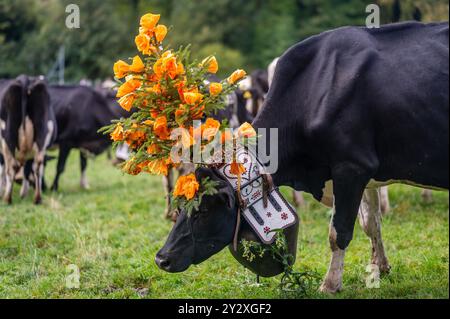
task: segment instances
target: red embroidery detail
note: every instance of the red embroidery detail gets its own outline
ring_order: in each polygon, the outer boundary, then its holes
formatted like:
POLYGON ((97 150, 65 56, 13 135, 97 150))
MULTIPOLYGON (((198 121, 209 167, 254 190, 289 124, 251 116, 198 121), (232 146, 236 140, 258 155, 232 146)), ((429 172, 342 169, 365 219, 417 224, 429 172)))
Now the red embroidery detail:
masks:
POLYGON ((266 234, 270 232, 270 228, 267 226, 265 227, 264 228, 264 233, 266 233, 266 234))
POLYGON ((288 214, 284 212, 281 214, 281 218, 284 220, 287 220, 288 218, 288 214))

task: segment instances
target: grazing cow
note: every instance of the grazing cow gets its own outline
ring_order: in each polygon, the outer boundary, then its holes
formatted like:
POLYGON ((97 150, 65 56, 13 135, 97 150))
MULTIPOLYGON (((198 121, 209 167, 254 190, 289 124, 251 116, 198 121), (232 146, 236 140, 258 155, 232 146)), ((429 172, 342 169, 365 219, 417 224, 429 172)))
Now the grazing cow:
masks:
MULTIPOLYGON (((10 204, 12 203, 12 194, 15 176, 21 170, 24 175, 26 165, 33 169, 35 188, 34 203, 39 204, 42 200, 42 182, 44 174, 45 155, 47 149, 55 139, 57 134, 55 115, 50 105, 50 101, 46 83, 40 78, 22 75, 13 80, 0 80, 0 151, 2 155, 0 161, 0 189, 4 189, 4 201, 10 204)), ((23 198, 28 194, 29 182, 25 178, 22 182, 21 197, 23 198)))
MULTIPOLYGON (((323 33, 308 39, 292 47, 279 60, 273 83, 262 110, 253 123, 256 128, 278 128, 279 170, 272 175, 275 185, 285 185, 310 193, 319 201, 332 199, 335 208, 329 229, 329 238, 332 254, 329 269, 320 290, 333 293, 341 290, 345 252, 353 236, 354 225, 359 214, 361 224, 372 242, 372 262, 383 272, 389 271, 390 267, 385 254, 381 234, 379 193, 376 187, 396 182, 440 190, 449 190, 449 22, 431 24, 407 23, 387 25, 377 29, 347 27, 323 33)), ((159 267, 170 272, 182 271, 206 259, 232 242, 237 213, 235 194, 231 188, 223 186, 197 210, 188 216, 182 211, 162 250, 158 252, 155 260, 159 267)), ((211 178, 220 180, 214 170, 210 169, 211 178)))
POLYGON ((80 159, 81 173, 80 186, 85 189, 89 188, 86 174, 87 160, 87 154, 98 155, 107 149, 112 143, 107 136, 98 133, 98 130, 104 126, 110 124, 111 120, 119 117, 117 111, 113 110, 112 106, 108 105, 108 101, 98 92, 86 86, 50 86, 49 91, 51 99, 51 104, 55 111, 58 128, 58 135, 56 143, 59 147, 59 152, 56 175, 52 186, 52 190, 57 191, 59 186, 59 179, 65 168, 65 164, 71 149, 80 149, 80 159))

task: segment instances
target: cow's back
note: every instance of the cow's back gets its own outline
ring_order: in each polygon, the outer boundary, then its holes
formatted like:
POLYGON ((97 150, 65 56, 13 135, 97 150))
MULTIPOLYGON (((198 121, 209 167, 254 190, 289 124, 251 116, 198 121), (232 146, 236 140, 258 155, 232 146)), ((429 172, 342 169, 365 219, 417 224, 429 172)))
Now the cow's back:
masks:
POLYGON ((93 153, 97 154, 103 151, 109 144, 108 138, 103 135, 98 133, 98 130, 104 126, 110 124, 111 120, 115 118, 115 115, 109 107, 106 99, 97 92, 89 87, 79 86, 51 86, 49 90, 51 98, 51 104, 55 110, 58 127, 58 133, 57 144, 66 144, 76 148, 84 148, 93 153))
POLYGON ((279 60, 273 84, 262 112, 254 122, 256 127, 279 127, 280 142, 295 144, 291 149, 281 149, 281 160, 289 161, 294 157, 304 160, 306 152, 312 171, 319 166, 324 168, 321 174, 326 178, 330 167, 340 162, 351 161, 374 170, 375 177, 380 180, 392 179, 407 180, 414 175, 419 178, 414 182, 448 188, 448 148, 449 144, 448 125, 448 57, 448 23, 429 24, 403 23, 375 29, 348 27, 326 32, 302 42, 287 51, 279 60), (430 167, 435 171, 434 175, 429 172, 430 167))

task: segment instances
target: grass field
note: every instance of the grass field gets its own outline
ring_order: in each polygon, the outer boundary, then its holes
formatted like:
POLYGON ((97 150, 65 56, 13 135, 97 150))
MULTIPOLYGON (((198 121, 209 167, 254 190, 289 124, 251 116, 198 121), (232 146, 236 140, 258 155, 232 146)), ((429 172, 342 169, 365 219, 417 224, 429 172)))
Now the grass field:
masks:
MULTIPOLYGON (((0 205, 0 298, 280 298, 285 296, 278 289, 279 278, 262 279, 261 284, 256 284, 255 276, 238 264, 226 250, 181 274, 169 274, 158 269, 153 260, 156 252, 163 244, 172 224, 163 219, 164 200, 160 178, 148 176, 130 177, 111 166, 104 155, 90 162, 88 171, 91 187, 89 191, 80 191, 78 153, 70 157, 66 171, 61 180, 61 193, 46 194, 43 205, 38 207, 32 205, 31 197, 24 201, 19 201, 17 185, 13 206, 0 205), (66 267, 74 263, 80 270, 80 288, 72 289, 66 288, 66 278, 70 272, 66 267)), ((344 291, 332 298, 449 298, 449 217, 448 194, 435 192, 433 204, 422 203, 420 190, 403 186, 395 186, 391 189, 392 213, 384 219, 383 227, 386 250, 392 266, 391 274, 382 277, 380 289, 368 289, 365 284, 367 263, 370 259, 370 243, 360 228, 356 226, 355 237, 348 250, 344 279, 344 291)), ((315 269, 321 276, 325 274, 330 255, 327 238, 329 210, 307 197, 309 206, 298 213, 302 219, 296 269, 315 269)), ((55 162, 51 162, 46 173, 48 182, 53 178, 55 162)), ((314 290, 307 296, 311 298, 330 298, 314 290)))

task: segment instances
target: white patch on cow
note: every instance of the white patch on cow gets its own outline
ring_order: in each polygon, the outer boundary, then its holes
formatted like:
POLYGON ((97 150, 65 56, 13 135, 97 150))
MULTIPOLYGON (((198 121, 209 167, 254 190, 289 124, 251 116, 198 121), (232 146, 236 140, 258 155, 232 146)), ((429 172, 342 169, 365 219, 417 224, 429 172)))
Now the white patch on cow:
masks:
POLYGON ((323 282, 320 288, 320 291, 326 293, 336 293, 342 289, 342 280, 344 267, 345 251, 338 248, 336 243, 337 239, 337 234, 336 230, 331 223, 329 233, 329 238, 332 251, 332 255, 329 267, 327 273, 323 282))
POLYGON ((386 256, 381 233, 381 222, 382 218, 380 200, 380 189, 375 189, 374 188, 365 190, 358 214, 360 224, 362 228, 371 241, 372 247, 372 259, 371 264, 376 265, 381 272, 388 272, 390 269, 389 263, 386 256))
MULTIPOLYGON (((4 195, 3 194, 3 191, 5 187, 5 167, 0 162, 0 196, 4 195)), ((1 143, 0 146, 1 147, 1 143)), ((1 149, 0 150, 1 152, 1 149)))
POLYGON ((85 190, 91 189, 90 188, 86 173, 86 170, 83 170, 81 173, 80 183, 80 187, 85 190))
POLYGON ((239 84, 238 88, 242 91, 247 91, 251 89, 252 87, 252 81, 251 77, 248 76, 239 82, 239 84))
POLYGON ((119 160, 125 161, 129 159, 130 155, 129 148, 127 144, 125 143, 123 143, 116 148, 116 158, 121 159, 119 160))
POLYGON ((268 80, 269 88, 271 87, 273 80, 277 64, 279 60, 279 58, 275 58, 270 64, 268 67, 268 80))
POLYGON ((30 118, 26 115, 24 122, 20 125, 18 133, 18 147, 16 155, 16 159, 23 165, 27 159, 31 159, 32 155, 34 136, 34 131, 33 124, 30 118))
POLYGON ((24 177, 22 180, 22 185, 20 193, 20 197, 23 199, 24 198, 28 195, 29 189, 29 182, 25 176, 24 177))

